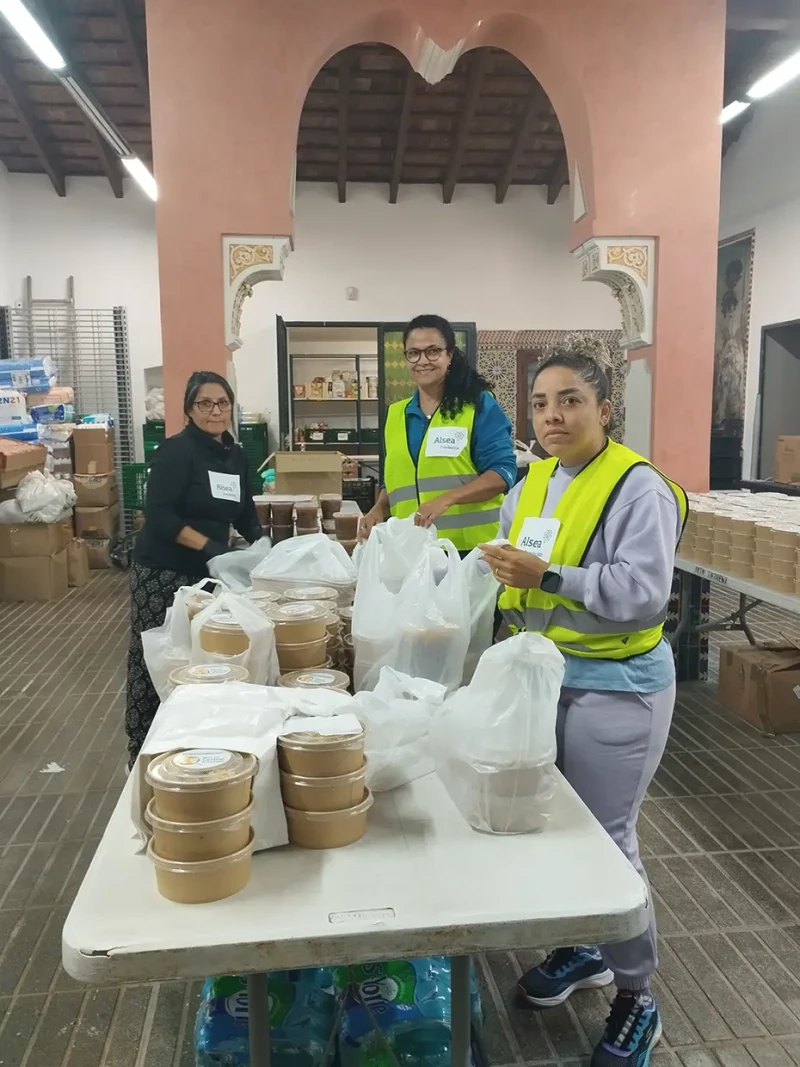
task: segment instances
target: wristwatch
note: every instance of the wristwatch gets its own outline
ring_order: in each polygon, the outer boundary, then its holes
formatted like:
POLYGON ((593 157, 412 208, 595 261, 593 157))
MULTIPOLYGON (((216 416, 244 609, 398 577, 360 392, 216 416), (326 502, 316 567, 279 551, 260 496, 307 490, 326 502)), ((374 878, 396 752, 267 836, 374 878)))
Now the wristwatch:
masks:
POLYGON ((555 594, 559 591, 562 581, 561 566, 552 566, 543 574, 540 583, 540 589, 546 593, 555 594))

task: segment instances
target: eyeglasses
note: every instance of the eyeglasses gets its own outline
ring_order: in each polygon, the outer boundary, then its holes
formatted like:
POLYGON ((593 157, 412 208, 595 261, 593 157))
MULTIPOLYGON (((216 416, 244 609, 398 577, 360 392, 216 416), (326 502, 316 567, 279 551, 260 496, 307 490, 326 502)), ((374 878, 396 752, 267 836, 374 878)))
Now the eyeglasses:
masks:
POLYGON ((214 401, 207 399, 203 399, 195 402, 195 406, 202 414, 209 414, 216 409, 221 413, 227 413, 232 407, 230 400, 226 398, 218 401, 214 401))
POLYGON ((423 349, 416 349, 414 348, 406 350, 405 355, 407 362, 414 364, 418 363, 423 356, 432 361, 437 361, 446 353, 447 349, 439 346, 433 346, 423 349))

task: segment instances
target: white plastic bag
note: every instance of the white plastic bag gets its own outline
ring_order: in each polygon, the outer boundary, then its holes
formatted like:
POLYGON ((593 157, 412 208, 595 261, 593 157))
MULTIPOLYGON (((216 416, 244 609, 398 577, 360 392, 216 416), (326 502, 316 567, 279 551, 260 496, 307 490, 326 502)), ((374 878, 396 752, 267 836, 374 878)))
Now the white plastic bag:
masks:
POLYGON ((212 558, 208 564, 209 573, 215 578, 221 580, 231 591, 240 592, 248 590, 252 587, 251 573, 256 566, 264 559, 271 549, 271 540, 265 536, 246 548, 226 553, 212 558))
POLYGON ((429 547, 436 544, 438 535, 435 527, 426 528, 415 525, 413 517, 402 519, 391 517, 387 522, 376 525, 372 530, 368 539, 359 553, 359 570, 365 556, 377 554, 379 567, 383 582, 391 591, 398 592, 406 577, 429 547))
POLYGON ((388 791, 431 773, 434 769, 429 740, 432 719, 442 704, 446 693, 445 687, 429 680, 409 677, 385 666, 374 691, 358 693, 352 700, 352 707, 366 728, 365 752, 367 759, 367 785, 374 792, 388 791))
POLYGON ((454 803, 469 824, 478 830, 494 833, 524 833, 541 829, 547 818, 555 784, 556 734, 557 709, 564 672, 564 659, 552 641, 538 634, 525 632, 490 648, 481 658, 471 683, 450 696, 436 719, 430 736, 437 773, 454 803))
POLYGON ((277 684, 280 673, 274 636, 274 627, 270 619, 250 602, 230 591, 225 591, 211 603, 200 611, 191 621, 191 653, 190 660, 192 664, 224 663, 242 665, 248 672, 248 680, 251 684, 264 686, 277 684), (250 641, 248 650, 234 657, 206 651, 201 647, 200 632, 206 621, 219 614, 226 614, 245 631, 250 641))
POLYGON ((16 493, 17 501, 28 522, 56 523, 69 513, 77 501, 77 496, 71 482, 65 479, 57 479, 48 471, 33 471, 22 479, 16 493))
POLYGON ((26 522, 26 516, 22 511, 16 498, 0 502, 0 524, 11 525, 18 525, 26 522))
POLYGON ((342 603, 349 603, 356 580, 356 571, 351 559, 342 545, 323 534, 309 534, 280 542, 256 565, 251 574, 253 587, 281 592, 291 587, 312 584, 325 584, 337 589, 342 603))
MULTIPOLYGON (((171 672, 190 663, 191 659, 192 641, 187 601, 209 585, 220 584, 206 579, 194 586, 180 587, 176 593, 171 606, 167 609, 164 624, 143 632, 141 636, 145 663, 160 701, 165 701, 174 688, 169 679, 171 672)), ((222 592, 219 587, 215 592, 222 592)))
POLYGON ((479 548, 475 548, 462 562, 468 591, 470 615, 470 640, 466 655, 462 684, 467 685, 471 680, 481 656, 492 645, 494 633, 494 617, 500 586, 490 568, 482 562, 482 554, 479 548))
POLYGON ((430 679, 452 690, 460 684, 470 633, 469 603, 464 571, 457 551, 450 541, 442 539, 426 547, 396 593, 383 580, 381 552, 370 549, 368 541, 358 578, 352 622, 355 656, 354 679, 356 691, 374 689, 384 665, 414 678, 430 679))

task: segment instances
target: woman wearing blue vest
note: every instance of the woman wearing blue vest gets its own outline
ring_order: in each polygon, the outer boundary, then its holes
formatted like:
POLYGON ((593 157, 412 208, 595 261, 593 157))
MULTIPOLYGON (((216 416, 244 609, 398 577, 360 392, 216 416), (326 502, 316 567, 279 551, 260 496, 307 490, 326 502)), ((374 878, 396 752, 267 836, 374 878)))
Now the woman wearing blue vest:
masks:
POLYGON ((419 526, 435 525, 440 536, 449 538, 463 555, 497 535, 502 499, 517 477, 510 422, 490 391, 489 383, 474 370, 457 347, 452 324, 438 315, 422 315, 411 321, 404 332, 405 356, 417 389, 411 399, 394 403, 388 409, 385 427, 384 487, 374 508, 362 519, 361 536, 366 537, 374 525, 392 515, 401 518, 413 516, 419 526))
MULTIPOLYGON (((675 698, 675 673, 671 650, 661 635, 671 589, 675 552, 687 511, 686 494, 642 457, 607 438, 611 409, 609 381, 603 368, 587 354, 557 351, 541 364, 534 379, 532 401, 536 438, 552 457, 532 465, 526 478, 508 495, 501 514, 501 535, 511 541, 509 546, 484 546, 484 556, 504 588, 499 604, 508 623, 547 635, 565 655, 566 667, 557 720, 558 763, 564 775, 632 864, 644 875, 636 835, 637 813, 665 749, 675 698)), ((618 991, 602 1039, 593 1053, 592 1067, 645 1067, 663 1029, 649 983, 657 967, 655 919, 651 907, 649 928, 642 935, 617 944, 559 949, 519 981, 522 999, 541 1008, 562 1004, 574 991, 616 983, 618 991)))

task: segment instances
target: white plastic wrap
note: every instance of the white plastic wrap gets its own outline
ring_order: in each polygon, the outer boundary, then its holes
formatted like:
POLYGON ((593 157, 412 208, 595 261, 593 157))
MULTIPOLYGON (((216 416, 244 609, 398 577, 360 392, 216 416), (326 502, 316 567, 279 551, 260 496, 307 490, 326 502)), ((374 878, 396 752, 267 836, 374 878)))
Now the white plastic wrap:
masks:
POLYGON ((220 663, 237 664, 247 669, 250 684, 264 686, 277 684, 280 673, 275 642, 273 624, 269 618, 249 601, 230 591, 225 591, 201 611, 191 620, 191 664, 220 663), (229 656, 208 652, 200 647, 200 631, 206 621, 223 612, 229 613, 233 621, 239 625, 248 636, 250 643, 248 650, 239 655, 229 656))
POLYGON ((434 768, 429 739, 432 720, 442 705, 446 692, 445 687, 429 680, 409 677, 384 666, 374 691, 357 693, 351 704, 366 730, 365 753, 368 759, 367 785, 374 792, 389 791, 433 772, 434 768))
POLYGON ((468 591, 470 616, 470 640, 466 655, 462 684, 467 685, 471 680, 481 656, 492 645, 494 633, 494 618, 497 599, 501 588, 487 564, 483 563, 481 549, 475 548, 462 562, 468 591))
POLYGON ((176 593, 172 605, 168 608, 163 625, 143 632, 141 636, 145 664, 154 687, 161 701, 165 701, 174 688, 169 679, 170 672, 190 664, 192 649, 191 632, 187 601, 211 583, 206 580, 192 587, 181 587, 176 593))
POLYGON ((16 498, 0 502, 0 524, 13 525, 18 525, 26 522, 27 520, 19 505, 18 501, 17 502, 16 498))
POLYGON ((436 544, 437 532, 435 527, 426 528, 415 525, 413 517, 402 519, 392 517, 387 522, 376 525, 372 530, 367 541, 355 549, 354 560, 358 551, 357 567, 359 571, 364 559, 377 554, 379 567, 383 582, 391 591, 398 592, 408 574, 429 547, 436 544))
POLYGON ((524 632, 490 648, 480 659, 472 682, 449 697, 435 721, 431 735, 436 771, 454 803, 471 827, 489 833, 525 833, 541 829, 548 818, 555 782, 557 708, 564 672, 564 658, 553 643, 541 635, 524 632))
POLYGON ((54 523, 67 516, 78 499, 71 482, 65 479, 57 479, 48 471, 33 471, 22 479, 16 492, 16 498, 20 508, 28 522, 54 523))
POLYGON ((452 690, 460 684, 470 635, 469 603, 464 571, 457 551, 451 542, 443 539, 425 547, 397 593, 385 583, 382 569, 383 553, 371 547, 371 536, 363 555, 354 605, 352 628, 355 654, 354 681, 356 691, 374 689, 384 665, 411 677, 432 680, 452 690))
POLYGON ((342 545, 323 534, 309 534, 280 542, 256 565, 251 574, 253 588, 282 592, 291 587, 313 584, 329 585, 339 590, 342 603, 349 603, 356 580, 356 571, 351 559, 342 545))
POLYGON ((235 592, 240 592, 248 590, 252 587, 251 572, 266 556, 271 551, 271 541, 266 535, 247 548, 213 557, 208 564, 208 569, 212 577, 219 579, 231 590, 235 592))

